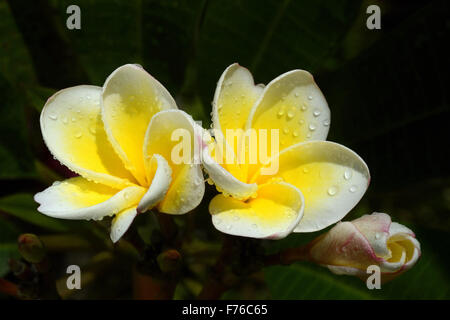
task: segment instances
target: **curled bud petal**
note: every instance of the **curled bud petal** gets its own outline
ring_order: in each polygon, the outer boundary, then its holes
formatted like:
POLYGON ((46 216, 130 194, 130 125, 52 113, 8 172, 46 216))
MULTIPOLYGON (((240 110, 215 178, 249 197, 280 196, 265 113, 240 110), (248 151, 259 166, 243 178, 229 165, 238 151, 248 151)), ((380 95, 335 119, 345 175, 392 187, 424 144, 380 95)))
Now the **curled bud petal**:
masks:
POLYGON ((367 268, 372 265, 379 266, 382 276, 382 281, 388 280, 411 268, 417 261, 421 253, 420 248, 420 243, 416 240, 413 232, 405 226, 391 221, 390 216, 384 213, 376 213, 365 215, 350 222, 340 222, 325 234, 316 239, 311 244, 309 253, 312 260, 329 268, 333 273, 340 274, 355 275, 361 278, 368 277, 367 268))
POLYGON ((175 272, 180 267, 181 263, 181 257, 180 253, 176 250, 172 249, 165 251, 158 255, 157 260, 159 266, 162 272, 166 273, 171 272, 175 272))
POLYGON ((25 260, 31 263, 40 263, 44 259, 46 255, 46 251, 43 244, 37 236, 33 234, 21 234, 18 239, 18 248, 21 255, 25 260))

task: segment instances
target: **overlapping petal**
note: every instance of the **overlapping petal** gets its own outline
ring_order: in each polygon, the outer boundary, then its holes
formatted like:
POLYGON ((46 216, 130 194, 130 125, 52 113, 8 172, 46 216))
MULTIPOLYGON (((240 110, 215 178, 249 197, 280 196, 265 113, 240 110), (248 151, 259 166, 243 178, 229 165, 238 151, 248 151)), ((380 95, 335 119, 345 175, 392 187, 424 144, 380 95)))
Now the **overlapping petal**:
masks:
MULTIPOLYGON (((166 195, 162 201, 158 204, 158 209, 162 212, 172 214, 183 214, 195 208, 200 202, 204 193, 204 182, 199 157, 201 136, 201 132, 198 127, 190 116, 181 110, 168 110, 160 112, 153 117, 147 131, 145 138, 143 151, 144 155, 147 159, 155 154, 162 156, 170 165, 172 172, 172 180, 166 195)), ((150 165, 146 165, 147 175, 151 178, 153 170, 150 165)))
POLYGON ((113 216, 123 210, 137 205, 147 189, 139 186, 131 186, 120 190, 90 181, 82 177, 74 177, 61 182, 57 182, 48 188, 41 192, 36 194, 34 200, 40 204, 38 211, 50 217, 77 220, 81 219, 90 220, 99 220, 106 216, 113 216))
POLYGON ((73 171, 88 179, 114 187, 121 188, 129 186, 136 181, 131 173, 125 169, 124 165, 111 146, 106 135, 101 117, 101 109, 100 105, 101 95, 101 87, 83 85, 61 90, 48 99, 42 111, 40 121, 43 138, 48 148, 55 158, 73 171))
POLYGON ((304 199, 302 194, 299 189, 287 183, 280 182, 266 184, 259 186, 256 197, 244 201, 225 196, 222 194, 217 195, 210 203, 209 208, 214 226, 219 230, 229 234, 256 238, 279 239, 284 237, 291 233, 302 217, 304 205, 304 199))
POLYGON ((120 157, 124 162, 126 167, 130 170, 141 185, 148 186, 150 182, 146 180, 146 176, 144 163, 143 146, 146 131, 152 117, 158 112, 162 110, 177 109, 175 102, 167 90, 155 79, 143 69, 139 66, 131 64, 127 64, 115 70, 107 79, 103 87, 102 96, 102 117, 104 122, 107 135, 113 147, 120 157))
POLYGON ((295 232, 311 232, 320 230, 342 219, 359 201, 367 189, 370 179, 368 167, 358 155, 349 149, 339 144, 326 141, 312 141, 294 145, 282 151, 274 161, 278 161, 279 171, 274 175, 255 175, 252 179, 258 183, 263 183, 274 178, 280 178, 300 189, 305 197, 305 210, 303 218, 295 229, 295 232))

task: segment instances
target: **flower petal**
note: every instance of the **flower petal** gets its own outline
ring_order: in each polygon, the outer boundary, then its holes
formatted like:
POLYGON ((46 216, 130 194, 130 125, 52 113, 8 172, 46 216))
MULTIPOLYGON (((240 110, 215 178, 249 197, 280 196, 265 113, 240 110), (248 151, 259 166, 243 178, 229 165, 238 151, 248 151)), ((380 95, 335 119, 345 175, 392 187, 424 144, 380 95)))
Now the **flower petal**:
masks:
POLYGON ((90 220, 90 219, 99 220, 106 216, 111 216, 126 208, 137 204, 145 193, 145 189, 138 186, 131 186, 121 190, 115 189, 104 185, 89 181, 81 177, 74 177, 61 182, 57 182, 45 190, 36 194, 34 200, 40 204, 38 211, 50 217, 75 220, 83 219, 90 220))
POLYGON ((329 269, 332 271, 339 274, 350 272, 350 274, 356 274, 358 270, 366 270, 367 266, 374 264, 378 265, 384 259, 377 257, 369 243, 362 233, 350 222, 339 222, 326 233, 313 241, 309 253, 313 261, 324 265, 338 267, 329 269), (345 268, 340 270, 340 266, 345 268))
POLYGON ((260 97, 253 107, 246 125, 246 129, 278 129, 280 134, 280 150, 287 148, 297 143, 310 140, 325 140, 328 133, 330 121, 330 111, 327 103, 322 93, 314 81, 313 77, 309 72, 302 70, 294 70, 283 74, 276 78, 267 85, 260 97))
POLYGON ((210 203, 209 208, 214 226, 220 231, 228 234, 242 236, 257 238, 280 239, 290 234, 303 216, 304 200, 302 193, 295 187, 287 183, 281 182, 279 183, 271 183, 259 186, 257 193, 257 197, 246 201, 242 201, 220 194, 213 198, 210 203))
POLYGON ((166 194, 171 182, 172 178, 172 170, 169 165, 167 161, 160 155, 154 154, 150 160, 150 162, 147 166, 150 172, 148 181, 151 181, 151 185, 141 200, 137 208, 138 212, 144 212, 151 208, 163 199, 166 194))
POLYGON ((119 156, 141 185, 149 185, 149 181, 146 181, 142 147, 147 128, 153 115, 162 110, 177 108, 175 102, 167 90, 155 79, 143 69, 137 65, 127 64, 116 69, 107 79, 103 87, 102 98, 102 116, 108 137, 119 156))
MULTIPOLYGON (((166 110, 158 113, 153 117, 146 133, 144 145, 144 154, 147 159, 156 154, 160 155, 166 159, 172 170, 172 181, 166 195, 162 201, 158 204, 158 208, 161 212, 173 214, 183 214, 195 208, 200 202, 203 197, 204 191, 204 182, 199 159, 199 143, 201 139, 201 133, 191 116, 180 110, 166 110)), ((152 176, 152 169, 147 164, 146 168, 148 177, 152 176)))
POLYGON ((244 129, 247 120, 252 107, 263 91, 263 87, 259 85, 255 85, 253 78, 249 70, 234 62, 224 71, 217 84, 213 102, 212 119, 214 129, 216 129, 215 135, 223 134, 228 145, 232 146, 235 153, 238 145, 239 137, 226 134, 226 130, 244 129))
POLYGON ((113 243, 116 243, 125 233, 129 228, 137 214, 137 209, 135 206, 130 208, 123 210, 117 214, 112 221, 111 228, 110 237, 113 243))
POLYGON ((383 258, 390 258, 390 253, 387 244, 391 222, 391 218, 388 214, 375 212, 369 215, 364 215, 361 217, 352 221, 355 226, 366 238, 374 250, 376 255, 383 258))
POLYGON ((101 87, 82 85, 61 90, 48 99, 42 111, 40 119, 42 135, 46 144, 53 156, 70 169, 88 179, 114 187, 121 188, 131 185, 135 180, 131 174, 125 168, 122 162, 113 149, 106 136, 101 117, 100 101, 101 97, 101 87))
POLYGON ((342 219, 359 201, 367 189, 370 179, 368 167, 358 155, 349 149, 339 144, 326 141, 312 141, 295 145, 281 152, 278 158, 271 161, 278 160, 279 172, 273 176, 267 175, 260 175, 255 179, 259 184, 274 178, 281 178, 285 181, 292 184, 301 190, 305 198, 305 211, 304 216, 294 232, 311 232, 320 230, 342 219))
POLYGON ((204 147, 202 152, 203 166, 207 172, 210 178, 215 185, 218 191, 230 195, 234 198, 243 200, 248 198, 255 194, 258 187, 256 183, 248 184, 239 180, 231 173, 217 162, 213 158, 210 154, 208 147, 204 147))

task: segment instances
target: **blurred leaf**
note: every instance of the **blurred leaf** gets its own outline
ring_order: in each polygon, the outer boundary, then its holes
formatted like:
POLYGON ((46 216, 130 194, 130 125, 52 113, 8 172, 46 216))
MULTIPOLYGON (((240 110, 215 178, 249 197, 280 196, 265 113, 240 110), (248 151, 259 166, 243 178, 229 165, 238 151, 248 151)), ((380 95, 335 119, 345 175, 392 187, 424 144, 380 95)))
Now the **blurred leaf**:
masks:
MULTIPOLYGON (((446 1, 424 2, 413 12, 408 15, 389 33, 379 37, 375 43, 353 60, 343 65, 333 74, 321 75, 319 84, 328 100, 332 113, 332 125, 329 139, 337 141, 351 147, 362 156, 369 166, 373 178, 370 191, 399 188, 433 177, 449 176, 450 172, 450 157, 448 152, 441 152, 443 147, 440 137, 448 136, 447 120, 450 115, 450 107, 448 101, 448 89, 449 50, 446 44, 447 40, 449 5, 446 1)), ((366 29, 365 33, 373 32, 366 29)))
POLYGON ((32 155, 29 147, 27 127, 25 119, 25 98, 16 88, 12 87, 0 73, 0 96, 3 100, 0 104, 0 179, 25 178, 35 177, 35 169, 32 155))
POLYGON ((9 81, 16 83, 29 83, 35 81, 34 68, 27 48, 24 43, 21 35, 16 25, 6 1, 0 1, 0 69, 0 73, 4 75, 9 81))
POLYGON ((342 281, 325 269, 318 266, 313 266, 304 264, 296 264, 289 266, 276 266, 265 268, 265 276, 273 299, 284 299, 288 300, 295 299, 371 299, 369 291, 361 281, 348 277, 342 281), (361 282, 359 288, 354 282, 356 281, 361 282))
POLYGON ((69 230, 68 225, 63 220, 51 218, 39 213, 36 209, 38 205, 33 199, 33 196, 29 194, 15 194, 1 198, 0 199, 0 210, 4 211, 10 215, 20 219, 31 224, 53 231, 62 232, 69 230))
POLYGON ((19 232, 11 223, 4 219, 0 217, 0 277, 3 277, 9 270, 9 266, 8 261, 12 258, 19 258, 20 256, 17 245, 17 239, 19 232))

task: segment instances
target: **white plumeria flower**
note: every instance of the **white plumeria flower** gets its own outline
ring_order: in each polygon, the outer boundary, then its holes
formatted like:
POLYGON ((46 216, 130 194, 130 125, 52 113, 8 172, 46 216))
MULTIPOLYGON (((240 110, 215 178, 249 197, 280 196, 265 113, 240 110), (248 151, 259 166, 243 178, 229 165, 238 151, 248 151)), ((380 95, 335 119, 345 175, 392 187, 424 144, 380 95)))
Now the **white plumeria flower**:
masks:
POLYGON ((217 85, 213 103, 212 119, 214 132, 214 142, 210 139, 202 152, 205 170, 220 192, 211 202, 209 208, 214 226, 219 230, 229 234, 257 238, 280 239, 292 232, 311 232, 320 230, 342 219, 359 201, 367 189, 370 178, 369 171, 363 160, 354 152, 339 144, 325 141, 330 126, 330 113, 326 100, 310 74, 303 70, 294 70, 281 75, 265 86, 255 85, 251 73, 237 64, 233 64, 224 71, 217 85), (267 162, 262 159, 261 150, 263 141, 271 156, 267 162), (279 140, 269 140, 272 131, 279 134, 279 140))
POLYGON ((340 222, 324 235, 313 241, 310 245, 309 253, 311 260, 327 267, 334 273, 338 274, 353 275, 363 278, 368 277, 367 268, 372 265, 378 266, 382 274, 382 281, 388 281, 413 267, 419 258, 421 253, 420 244, 415 237, 414 233, 408 228, 396 222, 392 222, 389 215, 376 212, 370 215, 365 215, 355 220, 347 222, 340 222))
POLYGON ((188 145, 196 144, 196 125, 191 117, 177 108, 174 100, 166 89, 139 65, 127 64, 116 69, 107 79, 103 87, 84 85, 68 88, 60 91, 48 99, 42 111, 40 120, 42 135, 47 146, 55 158, 80 176, 56 183, 42 192, 35 195, 35 201, 40 204, 38 211, 54 218, 98 220, 106 216, 114 216, 111 229, 111 238, 113 242, 118 241, 128 228, 137 214, 155 206, 161 212, 171 214, 183 214, 195 208, 200 202, 204 193, 204 182, 200 165, 194 163, 195 145, 191 149, 187 161, 181 162, 172 160, 172 150, 178 142, 171 139, 172 133, 177 129, 183 129, 190 134, 191 140, 188 145))

